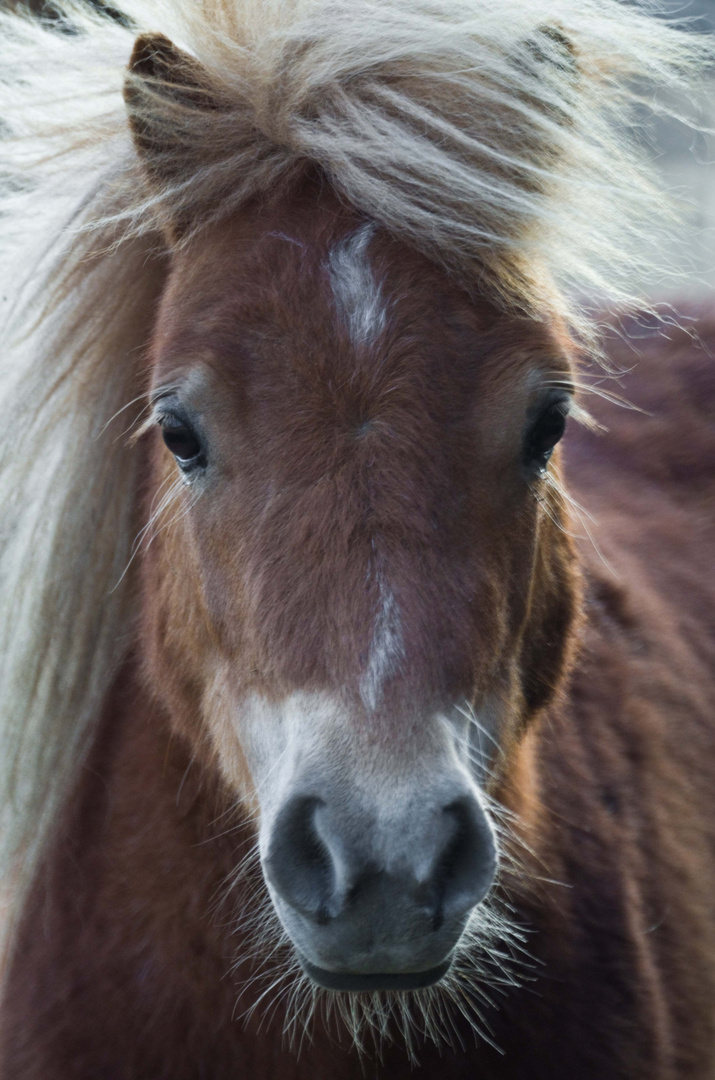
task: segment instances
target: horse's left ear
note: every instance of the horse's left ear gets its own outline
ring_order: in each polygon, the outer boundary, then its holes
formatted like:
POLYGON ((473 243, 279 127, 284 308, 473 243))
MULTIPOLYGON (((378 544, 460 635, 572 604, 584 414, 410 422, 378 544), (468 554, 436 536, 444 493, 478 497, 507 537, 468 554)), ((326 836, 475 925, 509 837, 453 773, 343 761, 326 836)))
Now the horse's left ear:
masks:
MULTIPOLYGON (((137 37, 129 63, 124 85, 124 97, 134 144, 150 185, 163 192, 189 178, 205 163, 202 152, 207 126, 217 114, 218 104, 210 89, 207 75, 200 63, 161 34, 147 34, 137 37)), ((170 230, 176 233, 182 232, 182 222, 172 220, 170 230)))

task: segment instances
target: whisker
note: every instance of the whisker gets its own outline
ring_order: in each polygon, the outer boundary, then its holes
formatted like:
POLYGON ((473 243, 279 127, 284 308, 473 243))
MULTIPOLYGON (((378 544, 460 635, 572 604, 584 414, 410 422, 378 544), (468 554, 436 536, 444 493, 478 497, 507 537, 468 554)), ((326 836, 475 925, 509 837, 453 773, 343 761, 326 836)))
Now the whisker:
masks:
MULTIPOLYGON (((563 531, 568 535, 578 539, 588 539, 592 546, 595 553, 605 568, 616 578, 620 577, 617 571, 604 555, 599 546, 589 526, 588 522, 594 525, 598 523, 595 520, 575 498, 571 496, 566 489, 562 487, 551 473, 547 472, 546 483, 572 510, 585 533, 585 538, 566 531, 561 525, 563 531)), ((546 505, 542 504, 546 510, 546 505)), ((553 516, 549 514, 554 521, 553 516)))

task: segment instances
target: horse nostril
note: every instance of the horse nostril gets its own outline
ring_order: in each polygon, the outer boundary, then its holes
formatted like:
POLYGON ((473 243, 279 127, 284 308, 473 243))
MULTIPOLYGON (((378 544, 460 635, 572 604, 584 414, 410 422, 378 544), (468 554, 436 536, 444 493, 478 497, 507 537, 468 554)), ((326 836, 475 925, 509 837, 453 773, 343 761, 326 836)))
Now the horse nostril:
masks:
POLYGON ((268 852, 264 860, 264 868, 267 879, 274 889, 293 907, 302 914, 323 925, 332 917, 330 909, 335 886, 335 875, 333 859, 327 847, 320 837, 315 824, 316 811, 325 804, 315 796, 296 796, 280 811, 274 823, 268 852))
POLYGON ((484 813, 476 800, 471 796, 465 796, 444 807, 443 812, 454 819, 454 832, 436 863, 434 874, 434 883, 437 905, 434 917, 435 929, 439 928, 445 917, 464 914, 482 900, 492 884, 496 867, 496 847, 492 831, 484 813))

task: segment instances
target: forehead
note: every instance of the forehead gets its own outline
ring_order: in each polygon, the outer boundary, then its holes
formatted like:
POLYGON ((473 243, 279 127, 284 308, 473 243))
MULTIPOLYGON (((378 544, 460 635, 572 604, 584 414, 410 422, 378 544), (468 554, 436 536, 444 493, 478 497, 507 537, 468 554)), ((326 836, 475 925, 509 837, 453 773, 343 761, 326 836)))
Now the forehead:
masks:
POLYGON ((313 193, 232 218, 204 231, 177 255, 161 307, 155 339, 155 385, 180 384, 200 367, 227 377, 250 374, 253 362, 280 367, 283 375, 300 376, 309 383, 350 378, 354 389, 396 378, 429 379, 434 393, 442 382, 453 400, 476 383, 531 388, 544 379, 568 371, 566 349, 546 324, 500 313, 487 300, 468 295, 446 272, 327 195, 316 198, 313 193))

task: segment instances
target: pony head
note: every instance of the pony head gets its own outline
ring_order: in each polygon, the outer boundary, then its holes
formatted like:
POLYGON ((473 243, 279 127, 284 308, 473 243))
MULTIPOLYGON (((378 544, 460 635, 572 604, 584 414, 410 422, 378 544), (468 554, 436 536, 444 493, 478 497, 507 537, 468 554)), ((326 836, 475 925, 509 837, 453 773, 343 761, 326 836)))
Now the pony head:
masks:
POLYGON ((145 647, 151 684, 199 755, 217 762, 231 790, 259 811, 261 861, 274 905, 309 974, 325 987, 356 989, 423 986, 444 974, 464 926, 494 880, 498 854, 486 802, 531 719, 553 695, 565 666, 577 591, 551 457, 569 410, 569 357, 564 341, 547 328, 476 302, 429 261, 362 220, 311 177, 293 194, 206 229, 176 254, 151 346, 154 439, 151 492, 159 511, 155 538, 143 562, 145 647))

